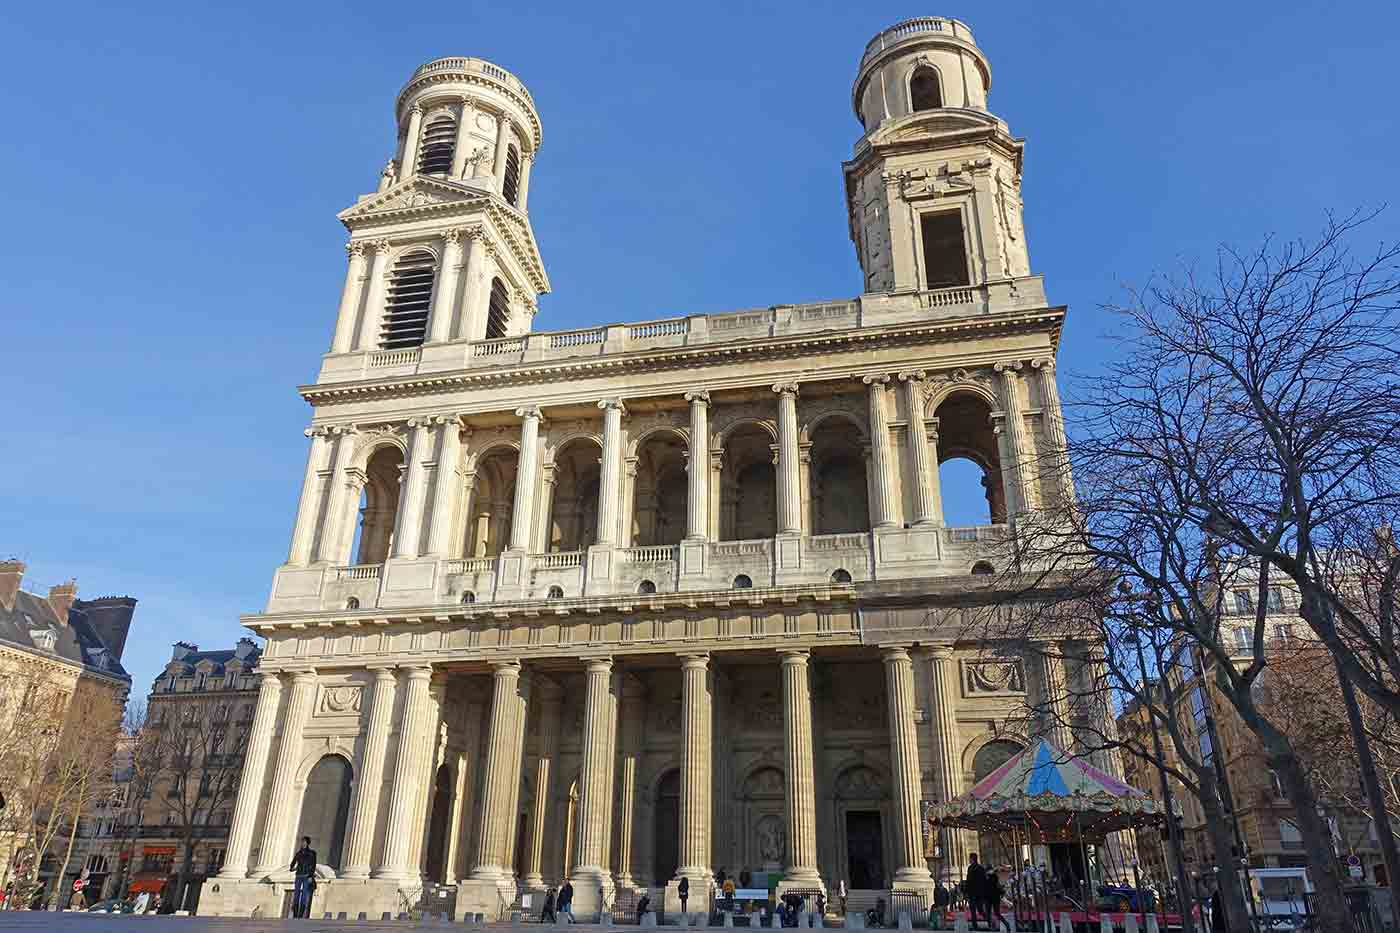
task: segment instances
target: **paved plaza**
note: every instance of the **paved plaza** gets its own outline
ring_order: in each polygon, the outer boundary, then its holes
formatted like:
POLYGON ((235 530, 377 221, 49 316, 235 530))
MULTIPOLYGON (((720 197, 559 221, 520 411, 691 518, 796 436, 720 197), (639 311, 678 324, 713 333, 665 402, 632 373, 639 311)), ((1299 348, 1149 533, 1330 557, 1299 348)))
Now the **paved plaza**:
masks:
MULTIPOLYGON (((224 931, 242 933, 297 930, 303 933, 329 933, 333 931, 400 931, 430 929, 435 930, 484 930, 481 925, 408 920, 390 921, 260 919, 163 916, 151 915, 135 916, 77 913, 17 912, 0 912, 0 930, 54 933, 204 933, 208 931, 224 931)), ((546 928, 539 925, 491 924, 492 933, 532 929, 537 932, 546 928)), ((579 924, 580 929, 591 929, 588 925, 579 924)))

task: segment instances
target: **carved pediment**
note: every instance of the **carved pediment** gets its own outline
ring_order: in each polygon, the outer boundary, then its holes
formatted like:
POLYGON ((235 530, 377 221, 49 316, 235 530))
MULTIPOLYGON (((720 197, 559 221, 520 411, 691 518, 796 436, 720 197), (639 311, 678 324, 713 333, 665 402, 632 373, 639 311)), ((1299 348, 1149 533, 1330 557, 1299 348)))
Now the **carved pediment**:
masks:
POLYGON ((485 202, 489 196, 479 190, 459 184, 421 176, 416 176, 372 196, 338 214, 339 218, 348 225, 353 226, 355 222, 408 212, 419 212, 453 206, 485 202))

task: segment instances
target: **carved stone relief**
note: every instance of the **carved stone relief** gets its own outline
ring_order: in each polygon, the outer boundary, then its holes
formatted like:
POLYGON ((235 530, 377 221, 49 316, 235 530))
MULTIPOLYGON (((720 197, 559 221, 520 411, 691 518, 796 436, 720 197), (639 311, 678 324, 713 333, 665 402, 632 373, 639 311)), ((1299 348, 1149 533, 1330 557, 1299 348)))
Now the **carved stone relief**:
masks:
POLYGON ((348 714, 359 714, 361 707, 363 688, 358 685, 324 686, 321 693, 320 713, 341 715, 348 714))
POLYGON ((1025 692, 1025 677, 1021 660, 1009 658, 990 660, 962 660, 964 690, 966 695, 980 695, 993 694, 998 695, 1021 694, 1025 692))
POLYGON ((835 786, 836 796, 848 799, 881 799, 887 795, 887 789, 883 777, 871 768, 862 765, 848 769, 839 776, 835 786))
POLYGON ((754 850, 764 864, 780 865, 785 861, 787 840, 782 818, 769 814, 759 819, 754 826, 754 850))

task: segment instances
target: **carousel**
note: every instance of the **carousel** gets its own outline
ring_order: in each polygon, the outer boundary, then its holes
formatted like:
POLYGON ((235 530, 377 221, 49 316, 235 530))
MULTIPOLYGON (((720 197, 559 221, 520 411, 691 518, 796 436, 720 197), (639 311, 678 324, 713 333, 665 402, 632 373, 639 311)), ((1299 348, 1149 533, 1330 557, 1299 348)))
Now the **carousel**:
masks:
MULTIPOLYGON (((1107 835, 1162 822, 1162 807, 1149 795, 1040 739, 1002 764, 963 795, 928 809, 928 819, 936 838, 942 829, 972 830, 996 840, 1003 857, 1010 859, 1006 888, 1015 908, 1019 929, 1023 920, 1033 927, 1054 912, 1069 910, 1077 923, 1098 923, 1090 914, 1096 903, 1095 890, 1111 877, 1127 877, 1128 867, 1105 863, 1107 835), (1035 852, 1030 871, 1019 871, 1020 853, 1035 852)), ((1153 909, 1136 903, 1130 909, 1153 909)), ((989 859, 989 869, 998 867, 989 859)))

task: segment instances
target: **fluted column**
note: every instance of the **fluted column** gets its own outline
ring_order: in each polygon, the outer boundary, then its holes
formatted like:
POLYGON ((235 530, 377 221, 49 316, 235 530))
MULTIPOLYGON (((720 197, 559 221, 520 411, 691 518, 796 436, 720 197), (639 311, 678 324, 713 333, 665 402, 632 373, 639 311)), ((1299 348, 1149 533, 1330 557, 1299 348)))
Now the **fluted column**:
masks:
POLYGON ((891 646, 882 650, 886 676, 894 798, 895 845, 896 867, 894 879, 896 883, 928 883, 931 879, 923 854, 920 818, 921 775, 915 719, 915 699, 912 660, 903 646, 891 646))
POLYGON ((478 340, 484 336, 489 298, 489 285, 486 281, 485 267, 487 252, 487 245, 484 233, 480 227, 472 227, 463 232, 467 240, 464 246, 466 257, 464 276, 463 299, 461 312, 456 318, 457 324, 454 336, 459 339, 478 340))
POLYGON ((429 525, 427 555, 447 558, 452 547, 452 534, 458 511, 458 499, 464 490, 459 470, 461 455, 461 422, 457 416, 433 418, 441 434, 438 445, 438 454, 434 474, 435 480, 432 493, 432 506, 428 517, 429 525))
POLYGON ((890 446, 888 416, 886 410, 885 389, 890 377, 883 375, 867 375, 861 379, 869 388, 869 416, 874 496, 871 505, 872 523, 875 528, 891 528, 897 524, 895 518, 896 511, 893 490, 893 460, 890 446))
POLYGON ((312 438, 287 563, 294 566, 304 566, 310 562, 317 521, 321 513, 321 502, 327 478, 328 464, 331 454, 330 428, 323 426, 316 426, 305 430, 305 435, 312 438))
POLYGON ((1001 400, 1005 431, 1007 460, 1003 462, 1003 475, 1007 493, 1007 509, 1009 514, 1034 509, 1036 504, 1032 465, 1028 460, 1030 451, 1026 440, 1023 408, 1020 400, 1019 375, 1022 364, 1018 361, 996 363, 994 370, 1001 375, 1001 400))
POLYGON ((244 878, 248 873, 251 845, 267 768, 272 737, 276 723, 282 688, 280 674, 270 672, 262 675, 253 723, 251 727, 230 828, 224 864, 218 877, 231 880, 244 878))
POLYGON ((1031 360, 1031 365, 1038 377, 1041 401, 1042 415, 1053 465, 1054 479, 1059 503, 1062 507, 1073 502, 1074 496, 1071 464, 1069 459, 1064 419, 1055 372, 1055 359, 1042 357, 1031 360))
POLYGON ((683 687, 682 757, 680 815, 680 865, 676 875, 690 877, 692 902, 699 902, 710 881, 711 799, 711 694, 708 676, 709 654, 682 655, 683 687))
POLYGON ((331 353, 343 353, 349 350, 352 343, 366 275, 366 242, 352 242, 346 246, 348 257, 348 267, 331 347, 331 353))
POLYGON ((459 102, 459 107, 453 158, 450 177, 453 180, 459 180, 463 177, 467 160, 469 156, 468 147, 471 140, 470 132, 475 116, 475 107, 471 98, 464 98, 459 102))
POLYGON ((532 153, 528 154, 522 153, 517 201, 517 206, 520 211, 526 211, 531 169, 534 157, 532 153))
POLYGON ((297 767, 302 751, 304 727, 311 711, 316 685, 316 675, 313 669, 292 673, 291 689, 282 723, 282 730, 271 780, 270 798, 264 821, 264 830, 259 862, 253 873, 259 877, 285 870, 293 852, 290 838, 297 767))
POLYGON ((496 139, 493 165, 497 191, 503 195, 503 187, 505 175, 508 145, 511 134, 511 125, 509 117, 502 111, 498 116, 497 122, 498 130, 496 139))
POLYGON ((622 703, 620 715, 620 767, 616 778, 617 796, 620 802, 616 863, 618 887, 631 887, 637 884, 633 874, 635 822, 637 790, 637 770, 641 754, 642 734, 645 712, 645 694, 642 683, 634 677, 627 676, 620 685, 622 703))
POLYGON ((456 776, 456 790, 452 823, 449 829, 451 836, 450 855, 454 879, 466 877, 471 868, 470 861, 476 854, 468 850, 467 845, 476 808, 477 779, 482 768, 481 753, 481 728, 486 703, 490 700, 474 682, 467 687, 461 726, 461 748, 456 776))
POLYGON ((904 388, 908 424, 906 434, 915 485, 913 499, 914 525, 942 525, 941 502, 936 461, 930 450, 924 414, 924 371, 899 373, 904 388))
POLYGON ((808 667, 809 653, 805 650, 781 650, 783 676, 785 769, 787 781, 786 807, 787 813, 789 863, 785 879, 798 885, 821 884, 817 866, 816 809, 812 714, 808 667))
POLYGON ((1039 734, 1067 754, 1072 753, 1072 736, 1068 706, 1068 693, 1065 682, 1063 660, 1051 653, 1058 651, 1054 645, 1040 644, 1032 646, 1030 659, 1037 675, 1039 696, 1037 704, 1040 719, 1039 734))
POLYGON ((538 439, 540 425, 543 417, 538 406, 526 406, 516 410, 516 415, 522 418, 521 441, 516 480, 510 546, 511 550, 528 551, 530 544, 534 499, 538 476, 538 439))
POLYGON ((403 158, 401 164, 401 178, 407 178, 417 174, 417 161, 421 140, 421 126, 423 113, 421 108, 416 105, 411 108, 406 133, 403 158))
POLYGON ((346 832, 345 854, 341 876, 348 878, 364 878, 369 876, 379 803, 384 783, 384 769, 396 689, 395 675, 388 666, 371 667, 374 679, 369 706, 367 730, 361 760, 357 769, 346 832))
POLYGON ((778 394, 778 422, 779 444, 778 473, 778 530, 780 534, 800 534, 802 530, 799 449, 796 403, 799 387, 794 383, 781 383, 773 386, 773 391, 778 394))
MULTIPOLYGON (((930 744, 933 755, 934 790, 937 803, 947 803, 962 793, 962 774, 959 758, 960 744, 957 723, 958 672, 953 648, 941 645, 929 648, 928 657, 931 691, 930 744)), ((966 864, 966 851, 960 830, 946 830, 944 863, 960 871, 966 864)))
POLYGON ((554 764, 558 749, 563 700, 562 693, 557 685, 537 677, 540 682, 536 687, 541 693, 540 718, 538 739, 539 753, 536 759, 534 781, 534 804, 530 817, 530 837, 525 866, 524 885, 530 888, 544 887, 543 864, 550 807, 553 797, 554 764))
POLYGON ((708 420, 710 397, 708 391, 699 390, 685 393, 685 399, 690 405, 690 443, 687 467, 688 483, 687 537, 696 540, 703 540, 708 536, 709 472, 709 443, 708 420))
POLYGON ((451 337, 459 270, 462 262, 462 231, 453 229, 446 232, 443 237, 444 243, 443 257, 438 269, 432 297, 432 306, 429 325, 428 343, 446 342, 451 337))
POLYGON ((571 879, 582 898, 582 910, 590 911, 597 906, 594 902, 598 888, 612 891, 612 877, 606 862, 608 812, 612 803, 611 788, 608 781, 614 749, 610 722, 613 710, 612 658, 595 658, 587 661, 583 741, 577 812, 576 851, 571 879))
POLYGON ((369 244, 375 249, 367 277, 368 289, 365 299, 363 314, 358 316, 361 322, 355 333, 353 348, 357 351, 377 349, 379 342, 379 324, 383 311, 386 287, 389 272, 391 247, 388 240, 382 239, 369 244))
POLYGON ((517 751, 520 731, 518 695, 521 672, 520 663, 513 661, 493 662, 493 691, 482 786, 481 823, 476 858, 471 877, 478 880, 503 881, 511 876, 507 856, 509 836, 514 832, 514 819, 510 803, 518 788, 520 763, 517 751))
POLYGON ((415 418, 408 421, 412 430, 409 447, 405 459, 406 473, 393 538, 393 557, 409 558, 418 557, 422 526, 423 505, 426 493, 426 473, 431 467, 431 457, 433 453, 432 422, 430 418, 415 418))
POLYGON ((611 545, 617 542, 618 520, 618 511, 621 477, 621 419, 626 409, 620 399, 606 399, 597 403, 604 413, 603 446, 599 490, 597 529, 597 544, 602 545, 611 545))
POLYGON ((350 426, 330 428, 331 434, 336 437, 335 449, 328 476, 327 501, 319 536, 315 539, 315 561, 322 563, 349 563, 349 550, 352 540, 358 497, 357 478, 348 474, 355 451, 356 428, 350 426), (351 499, 351 487, 355 487, 356 498, 351 499), (343 530, 348 527, 350 535, 344 535, 343 530))
POLYGON ((415 814, 429 776, 423 773, 425 766, 431 766, 432 752, 428 739, 430 703, 429 690, 431 671, 427 666, 407 667, 403 685, 404 699, 400 714, 398 739, 388 806, 382 864, 374 877, 403 881, 416 877, 418 873, 410 858, 414 834, 415 814))

